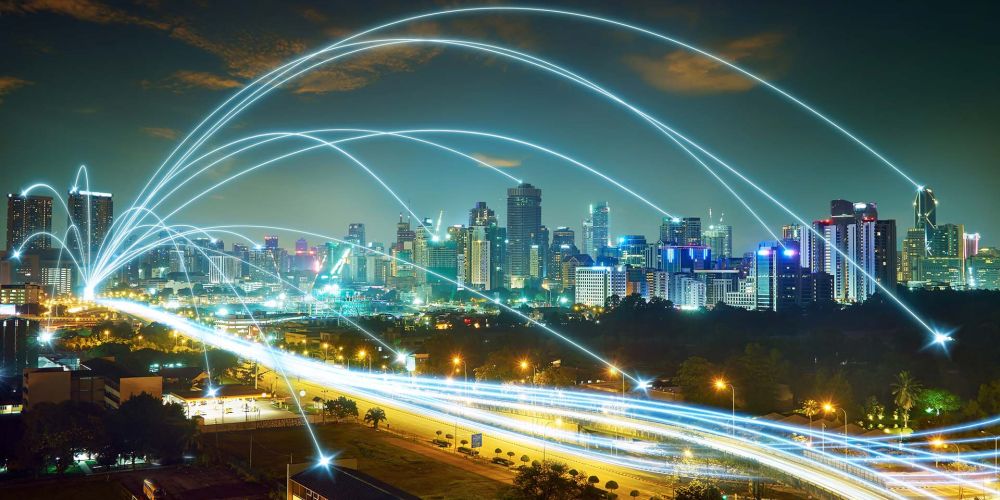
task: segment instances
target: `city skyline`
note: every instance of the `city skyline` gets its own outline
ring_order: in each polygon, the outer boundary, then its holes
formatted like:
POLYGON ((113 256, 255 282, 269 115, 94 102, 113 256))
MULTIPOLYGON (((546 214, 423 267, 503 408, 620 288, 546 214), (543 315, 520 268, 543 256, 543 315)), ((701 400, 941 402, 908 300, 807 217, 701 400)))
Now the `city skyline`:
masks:
MULTIPOLYGON (((0 118, 16 147, 2 147, 0 164, 9 165, 12 192, 41 180, 65 179, 64 191, 80 163, 92 166, 92 187, 130 201, 142 184, 121 172, 153 171, 169 150, 212 107, 249 78, 254 69, 234 66, 231 34, 224 30, 199 44, 193 41, 218 14, 213 8, 177 13, 166 7, 142 9, 102 5, 94 15, 29 3, 4 8, 5 35, 19 42, 2 44, 14 65, 4 74, 0 118), (122 62, 142 60, 141 47, 156 47, 164 56, 159 64, 120 64, 110 74, 91 62, 101 54, 102 40, 124 31, 142 41, 119 56, 122 62), (62 81, 54 67, 76 67, 80 84, 44 93, 62 81), (171 18, 191 32, 169 34, 144 24, 171 18), (56 117, 75 133, 54 137, 57 128, 45 126, 42 117, 56 117), (96 127, 122 106, 137 113, 116 116, 113 127, 96 127), (100 78, 107 90, 83 93, 86 83, 100 78), (34 28, 41 22, 58 27, 43 34, 34 28), (79 40, 68 54, 65 38, 71 35, 79 40), (41 146, 56 139, 67 146, 59 149, 41 146), (57 112, 50 108, 57 102, 67 104, 57 112)), ((643 128, 580 91, 552 93, 561 87, 510 64, 503 75, 448 48, 358 62, 349 75, 357 88, 339 88, 326 79, 313 80, 275 96, 283 111, 264 105, 240 125, 248 131, 262 131, 296 113, 321 126, 397 127, 439 125, 454 119, 546 144, 596 167, 615 170, 622 181, 677 215, 705 217, 710 208, 736 227, 735 246, 753 249, 757 222, 698 166, 672 148, 653 144, 643 128), (485 92, 500 91, 496 86, 532 86, 524 112, 505 113, 488 102, 476 102, 477 115, 469 117, 458 103, 432 91, 442 74, 461 71, 485 92), (434 106, 370 120, 386 108, 371 98, 399 93, 404 86, 421 89, 423 101, 434 106), (600 118, 601 128, 580 123, 568 134, 548 116, 570 113, 600 118), (334 123, 315 115, 333 104, 334 123)), ((694 43, 731 51, 755 69, 775 74, 784 88, 809 90, 808 101, 823 109, 836 109, 836 119, 869 140, 919 181, 935 188, 942 201, 942 220, 961 220, 989 246, 1000 227, 975 201, 987 198, 996 150, 988 132, 994 124, 974 124, 998 105, 995 97, 920 74, 894 57, 909 49, 889 34, 856 26, 854 36, 838 38, 838 44, 884 46, 879 58, 846 58, 822 39, 821 26, 841 12, 805 13, 781 5, 782 14, 750 28, 735 20, 750 15, 740 5, 709 10, 691 3, 673 10, 636 6, 666 29, 694 43), (875 71, 884 86, 869 92, 846 92, 862 83, 851 79, 875 71), (939 121, 918 120, 919 103, 949 103, 934 111, 939 121), (957 134, 949 124, 961 116, 971 133, 957 134), (837 74, 840 84, 833 88, 813 78, 837 74), (939 175, 952 168, 961 168, 963 176, 939 175), (927 88, 908 91, 917 81, 927 88)), ((663 47, 635 41, 626 60, 612 59, 594 74, 598 81, 634 90, 639 100, 740 166, 803 215, 825 212, 827 198, 875 200, 886 218, 907 219, 914 190, 846 140, 762 90, 713 68, 708 81, 684 80, 688 87, 662 89, 643 63, 665 53, 663 47), (799 141, 782 140, 794 131, 799 141), (774 144, 764 152, 755 143, 774 144), (718 120, 735 112, 735 120, 718 120)), ((347 162, 324 155, 303 157, 297 167, 279 166, 199 204, 181 215, 188 223, 207 224, 206 211, 235 223, 245 212, 271 222, 288 224, 291 212, 303 226, 337 232, 355 217, 347 208, 369 199, 371 234, 387 234, 400 207, 347 162), (281 199, 288 213, 242 207, 245 196, 281 199)), ((547 225, 569 225, 577 230, 589 203, 606 200, 615 208, 616 234, 651 234, 659 213, 540 153, 492 142, 451 137, 448 142, 546 190, 547 225), (557 187, 570 174, 592 199, 583 201, 557 187)), ((514 183, 446 155, 429 155, 411 146, 378 143, 379 149, 358 145, 357 150, 423 216, 445 211, 445 225, 463 222, 466 202, 432 194, 455 186, 407 175, 410 170, 433 166, 477 186, 475 196, 504 212, 504 191, 514 183)), ((376 22, 363 14, 333 17, 319 8, 276 12, 286 22, 259 28, 275 40, 293 42, 254 55, 274 62, 330 40, 331 25, 353 24, 355 29, 376 22), (310 28, 290 36, 284 24, 304 22, 310 28)), ((518 46, 529 41, 507 40, 511 33, 531 33, 530 43, 573 68, 581 65, 580 52, 536 32, 535 20, 514 16, 503 24, 437 25, 436 30, 464 35, 475 31, 518 46)), ((927 49, 937 62, 964 65, 980 32, 971 29, 927 49)), ((752 195, 748 199, 773 229, 791 221, 752 195)), ((900 22, 917 24, 939 13, 916 7, 900 22)), ((882 6, 866 9, 872 21, 894 14, 882 6)), ((994 88, 994 73, 963 84, 994 88)), ((561 21, 552 24, 553 34, 563 33, 577 25, 561 21)), ((417 6, 387 4, 388 11, 413 12, 417 6)), ((583 26, 596 37, 607 36, 606 30, 583 26)), ((774 13, 777 3, 753 10, 774 13)), ((276 6, 259 5, 264 13, 276 6)))

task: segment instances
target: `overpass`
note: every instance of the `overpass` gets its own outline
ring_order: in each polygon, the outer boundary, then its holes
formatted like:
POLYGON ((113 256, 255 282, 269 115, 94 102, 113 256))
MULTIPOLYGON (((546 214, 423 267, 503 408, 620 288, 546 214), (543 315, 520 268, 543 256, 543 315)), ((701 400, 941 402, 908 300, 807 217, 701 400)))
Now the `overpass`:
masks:
MULTIPOLYGON (((118 311, 163 324, 214 347, 231 351, 246 359, 272 367, 275 386, 283 386, 301 404, 315 396, 347 395, 357 400, 361 411, 377 405, 386 409, 392 429, 431 440, 440 431, 454 436, 454 441, 481 433, 484 451, 498 448, 534 459, 556 459, 576 468, 642 491, 663 492, 665 477, 674 475, 746 480, 750 477, 718 466, 702 464, 690 457, 688 448, 706 449, 753 463, 779 477, 793 479, 806 489, 850 499, 873 499, 935 496, 932 491, 912 486, 895 475, 885 474, 849 457, 855 452, 887 462, 905 465, 990 494, 999 494, 984 485, 922 465, 921 456, 903 457, 888 452, 892 445, 884 441, 871 441, 827 435, 818 449, 790 438, 792 432, 812 437, 813 431, 706 409, 629 397, 552 389, 463 382, 393 374, 374 374, 346 370, 221 333, 163 311, 132 302, 103 300, 99 302, 118 311), (584 429, 598 429, 599 433, 580 432, 584 429)), ((329 457, 317 441, 317 458, 321 461, 329 457)))

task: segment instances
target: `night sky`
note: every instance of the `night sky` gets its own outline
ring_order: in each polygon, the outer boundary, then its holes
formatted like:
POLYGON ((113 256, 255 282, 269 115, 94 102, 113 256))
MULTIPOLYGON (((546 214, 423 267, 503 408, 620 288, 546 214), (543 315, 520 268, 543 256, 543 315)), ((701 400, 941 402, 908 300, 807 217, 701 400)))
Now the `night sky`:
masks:
MULTIPOLYGON (((434 2, 162 2, 155 0, 113 3, 82 0, 0 1, 0 190, 11 193, 40 180, 67 190, 78 164, 89 165, 94 190, 114 192, 119 209, 127 205, 171 150, 207 113, 254 77, 299 54, 330 44, 357 30, 402 17, 446 8, 434 2)), ((938 194, 938 222, 965 223, 968 232, 981 232, 985 245, 998 243, 997 193, 1000 188, 1000 44, 996 36, 997 3, 841 2, 625 3, 585 2, 547 5, 628 21, 711 50, 763 76, 829 115, 938 194)), ((743 208, 700 167, 643 122, 591 92, 524 65, 454 47, 417 45, 366 53, 294 81, 248 110, 217 136, 214 145, 260 132, 343 127, 380 129, 449 128, 490 131, 540 143, 602 170, 676 215, 707 217, 709 211, 733 225, 736 253, 768 236, 743 208)), ((881 218, 896 218, 901 237, 912 223, 913 186, 850 141, 775 94, 677 47, 610 27, 550 16, 508 14, 455 16, 400 27, 384 34, 469 39, 507 46, 551 60, 593 80, 684 133, 735 166, 809 220, 826 216, 831 198, 878 202, 881 218)), ((178 214, 172 222, 202 224, 275 224, 342 237, 349 222, 366 222, 369 240, 389 242, 400 206, 355 165, 328 150, 287 159, 235 182, 178 214)), ((509 179, 454 155, 397 140, 381 139, 346 145, 420 214, 435 217, 443 210, 445 224, 467 223, 467 209, 481 199, 502 213, 509 179)), ((551 228, 567 224, 579 232, 589 202, 608 200, 612 206, 612 234, 643 234, 655 241, 660 214, 590 174, 537 151, 489 140, 439 135, 426 137, 478 156, 543 189, 543 222, 551 228)), ((198 188, 305 143, 290 140, 277 147, 228 161, 190 185, 198 188)), ((775 230, 791 219, 742 185, 733 184, 775 230)), ((184 189, 163 208, 183 202, 184 189)))

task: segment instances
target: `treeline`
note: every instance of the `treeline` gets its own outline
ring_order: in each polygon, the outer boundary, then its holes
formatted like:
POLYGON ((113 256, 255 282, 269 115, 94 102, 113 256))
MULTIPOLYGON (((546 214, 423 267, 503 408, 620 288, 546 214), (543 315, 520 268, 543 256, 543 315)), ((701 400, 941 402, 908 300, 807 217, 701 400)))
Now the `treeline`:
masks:
POLYGON ((42 403, 21 414, 0 419, 3 437, 0 441, 0 462, 12 473, 29 474, 52 471, 62 474, 75 463, 74 456, 89 455, 101 466, 112 466, 122 464, 134 465, 137 460, 154 460, 160 463, 177 463, 193 444, 198 431, 196 423, 185 418, 181 405, 163 404, 161 400, 144 393, 126 400, 116 411, 92 403, 68 401, 56 404, 42 403))

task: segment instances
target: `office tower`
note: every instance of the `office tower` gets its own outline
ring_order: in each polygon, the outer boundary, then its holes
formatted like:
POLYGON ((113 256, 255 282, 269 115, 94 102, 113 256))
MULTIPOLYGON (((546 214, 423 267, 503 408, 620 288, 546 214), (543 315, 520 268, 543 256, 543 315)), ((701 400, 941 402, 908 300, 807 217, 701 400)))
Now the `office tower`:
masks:
POLYGON ((928 240, 929 256, 934 257, 965 257, 964 225, 960 224, 941 224, 929 230, 930 239, 928 240))
POLYGON ((240 277, 249 277, 249 256, 250 248, 246 245, 235 243, 232 246, 232 255, 240 261, 240 277))
POLYGON ((721 224, 711 224, 702 233, 702 243, 706 246, 711 249, 712 255, 715 260, 728 259, 732 256, 732 226, 721 224))
POLYGON ((414 275, 417 284, 422 284, 427 282, 427 273, 423 268, 427 268, 429 263, 428 256, 428 248, 432 240, 439 238, 435 235, 431 234, 430 229, 434 224, 433 219, 424 217, 421 221, 421 228, 417 229, 414 236, 413 245, 413 263, 416 264, 414 275))
POLYGON ((711 251, 708 247, 702 246, 681 246, 665 245, 660 247, 660 262, 657 268, 671 274, 680 273, 692 273, 699 270, 711 269, 712 255, 711 251))
POLYGON ((931 229, 937 226, 936 215, 937 200, 933 192, 930 188, 920 188, 913 203, 914 209, 914 227, 921 229, 931 229))
POLYGON ((663 271, 652 269, 645 269, 644 271, 646 282, 647 293, 649 299, 656 298, 667 300, 669 299, 669 274, 663 271))
POLYGON ((786 224, 782 226, 782 240, 787 240, 800 241, 802 234, 802 227, 798 224, 786 224))
POLYGON ((366 240, 365 227, 364 223, 356 222, 358 223, 349 223, 348 232, 344 239, 346 241, 355 245, 364 247, 366 244, 366 240))
POLYGON ((19 387, 22 375, 23 369, 36 367, 38 362, 38 335, 40 327, 39 322, 18 317, 7 317, 0 320, 0 379, 4 380, 11 385, 19 387))
POLYGON ((655 262, 646 262, 647 251, 648 246, 644 235, 626 235, 620 237, 618 241, 619 259, 619 263, 641 268, 650 267, 656 267, 655 262))
POLYGON ((531 277, 530 260, 530 249, 541 229, 541 190, 527 183, 523 183, 517 187, 507 189, 507 254, 508 264, 507 268, 512 288, 523 288, 525 280, 531 277))
POLYGON ((25 242, 31 235, 42 232, 52 233, 52 198, 44 196, 22 196, 8 193, 7 232, 7 253, 20 249, 24 252, 30 252, 51 248, 51 237, 47 234, 39 234, 25 244, 25 242))
POLYGON ((552 241, 548 253, 547 277, 556 282, 562 282, 562 262, 564 258, 570 255, 577 255, 579 251, 575 244, 575 232, 571 229, 567 227, 559 227, 552 232, 552 241))
POLYGON ((979 251, 980 233, 965 233, 965 255, 967 259, 978 255, 979 251))
POLYGON ((974 255, 968 258, 966 262, 967 271, 967 288, 971 289, 1000 290, 1000 252, 990 248, 983 248, 974 255))
POLYGON ((279 248, 279 244, 278 237, 273 235, 269 235, 264 237, 264 249, 275 249, 279 248))
POLYGON ((682 219, 683 229, 683 245, 699 246, 702 245, 702 227, 700 217, 686 217, 682 219))
POLYGON ((582 221, 582 247, 583 253, 587 254, 593 257, 592 252, 594 247, 593 238, 593 223, 592 218, 589 217, 582 221))
POLYGON ((683 219, 676 217, 663 217, 659 230, 659 240, 662 244, 675 246, 684 245, 685 237, 685 227, 683 219))
POLYGON ((404 247, 412 249, 411 247, 416 235, 415 231, 411 229, 410 218, 408 217, 404 220, 402 212, 399 216, 399 221, 397 222, 396 241, 396 247, 402 250, 404 247), (408 242, 411 245, 407 245, 408 242))
POLYGON ((798 245, 792 241, 782 242, 761 242, 755 255, 753 281, 755 289, 755 305, 758 310, 782 311, 794 307, 800 307, 811 300, 807 293, 808 286, 802 282, 805 275, 798 254, 798 245))
POLYGON ((609 227, 610 227, 610 208, 607 202, 599 202, 590 206, 591 236, 590 244, 593 246, 586 249, 587 253, 596 259, 601 254, 600 249, 611 246, 609 227))
POLYGON ((477 202, 475 206, 469 211, 469 226, 482 226, 497 225, 497 220, 494 210, 488 208, 486 202, 477 202))
POLYGON ((626 291, 626 274, 623 267, 595 266, 593 267, 575 267, 575 303, 591 306, 604 306, 607 298, 616 295, 624 299, 626 291))
POLYGON ((80 239, 73 236, 68 237, 67 245, 70 250, 75 251, 87 249, 91 252, 96 252, 108 234, 113 222, 113 196, 109 193, 82 191, 74 189, 69 192, 67 204, 69 224, 73 224, 80 230, 80 239))

